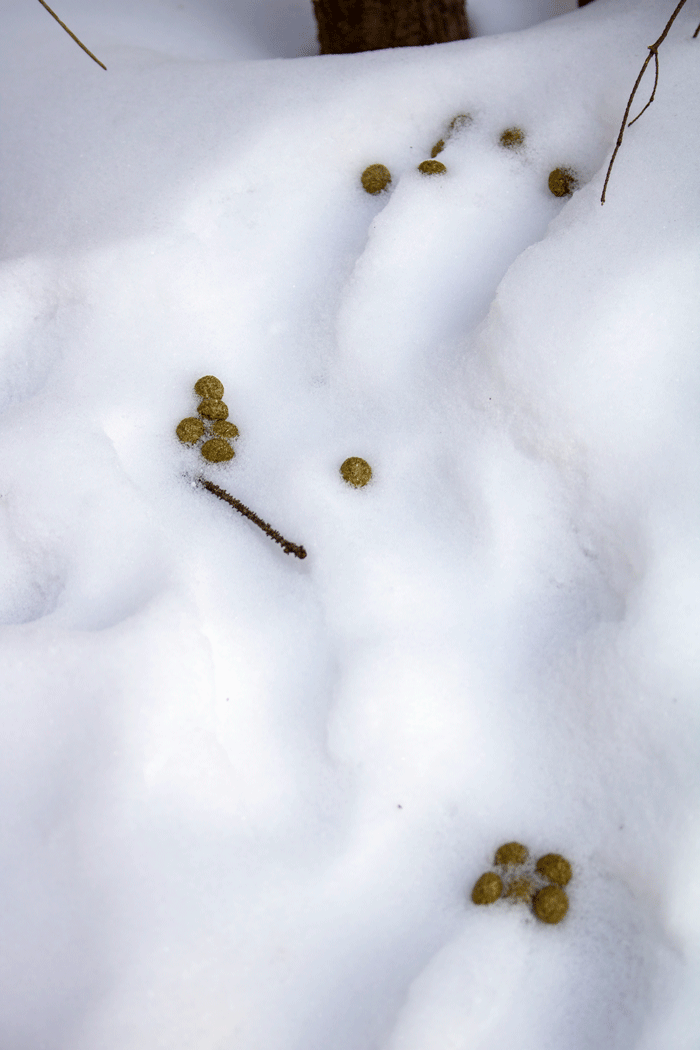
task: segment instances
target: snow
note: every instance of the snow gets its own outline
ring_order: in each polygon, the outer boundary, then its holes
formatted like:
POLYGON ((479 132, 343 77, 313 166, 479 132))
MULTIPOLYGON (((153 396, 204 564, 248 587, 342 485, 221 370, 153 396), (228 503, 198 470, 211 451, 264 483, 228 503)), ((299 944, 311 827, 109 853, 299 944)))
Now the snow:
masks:
POLYGON ((600 189, 627 97, 647 50, 671 12, 656 0, 597 0, 583 8, 510 0, 469 6, 476 39, 436 47, 319 58, 306 0, 64 1, 56 11, 109 68, 101 71, 37 4, 6 0, 3 36, 0 375, 0 734, 2 936, 0 940, 0 1045, 11 1050, 442 1050, 696 1050, 700 1018, 699 630, 700 625, 698 195, 697 5, 688 4, 663 46, 655 105, 627 133, 602 207, 600 189), (523 904, 473 905, 470 890, 503 841, 570 859, 569 913, 560 925, 541 924, 523 904), (179 420, 196 412, 195 380, 215 373, 240 434, 232 462, 209 465, 174 436, 179 420), (201 472, 309 552, 298 561, 195 481, 201 472), (473 116, 439 156, 448 173, 427 178, 416 170, 458 113, 473 116), (354 490, 338 474, 348 455, 370 462, 372 483, 354 490), (389 192, 365 195, 359 175, 372 162, 391 169, 389 192), (581 186, 569 200, 548 192, 550 170, 572 167, 581 186), (524 129, 522 150, 501 147, 503 129, 524 129))

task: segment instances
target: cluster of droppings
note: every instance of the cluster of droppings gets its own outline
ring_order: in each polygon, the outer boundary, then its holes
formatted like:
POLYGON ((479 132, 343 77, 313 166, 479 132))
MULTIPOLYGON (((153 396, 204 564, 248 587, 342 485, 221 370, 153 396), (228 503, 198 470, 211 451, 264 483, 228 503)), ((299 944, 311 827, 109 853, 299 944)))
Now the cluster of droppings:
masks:
MULTIPOLYGON (((469 114, 458 114, 449 123, 446 130, 432 147, 429 160, 422 161, 418 166, 418 171, 425 176, 443 175, 447 173, 447 167, 435 158, 444 151, 447 142, 473 123, 473 117, 469 114)), ((570 196, 579 186, 579 178, 575 171, 567 167, 558 167, 551 171, 548 177, 548 188, 553 195, 561 198, 570 196)), ((390 186, 393 179, 389 170, 384 164, 376 163, 368 166, 361 174, 361 183, 365 191, 372 195, 378 195, 390 186)), ((499 138, 500 147, 515 151, 521 150, 525 143, 526 135, 523 129, 517 125, 504 129, 499 138)))
POLYGON ((570 196, 578 186, 578 179, 575 172, 568 168, 556 168, 550 172, 548 179, 548 187, 550 191, 554 196, 561 197, 570 196))
POLYGON ((355 487, 363 487, 368 484, 372 476, 372 470, 370 466, 364 459, 357 457, 349 457, 344 461, 340 467, 340 473, 345 482, 355 487))
POLYGON ((210 375, 201 378, 195 383, 194 390, 200 399, 197 417, 187 417, 177 425, 176 434, 180 441, 187 444, 196 444, 203 438, 208 439, 199 447, 203 457, 210 462, 225 462, 233 458, 235 453, 230 442, 238 436, 238 428, 228 420, 229 410, 223 399, 224 387, 218 378, 210 375))
POLYGON ((489 905, 504 897, 512 903, 524 903, 532 907, 534 915, 541 921, 548 924, 558 924, 568 912, 569 902, 563 888, 572 878, 571 864, 560 854, 547 854, 539 858, 533 865, 527 848, 519 842, 509 842, 499 847, 495 853, 494 866, 501 871, 488 871, 480 876, 473 888, 471 898, 475 905, 489 905))

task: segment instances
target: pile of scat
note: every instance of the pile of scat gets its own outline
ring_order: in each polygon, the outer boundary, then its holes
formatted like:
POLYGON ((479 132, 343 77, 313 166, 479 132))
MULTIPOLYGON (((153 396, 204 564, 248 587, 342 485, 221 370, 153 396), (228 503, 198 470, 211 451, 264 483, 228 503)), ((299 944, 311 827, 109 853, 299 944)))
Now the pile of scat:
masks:
MULTIPOLYGON (((431 151, 431 159, 427 159, 418 164, 417 168, 424 176, 433 176, 447 174, 447 168, 443 162, 434 159, 444 150, 448 140, 459 135, 473 123, 473 117, 469 114, 458 114, 449 123, 443 137, 436 142, 431 151)), ((555 197, 569 197, 579 187, 579 178, 570 167, 557 167, 550 172, 548 178, 548 188, 555 197)), ((361 183, 366 192, 372 195, 380 194, 388 188, 392 180, 390 171, 384 164, 374 163, 365 168, 361 176, 361 183)), ((499 137, 499 143, 502 148, 512 150, 519 150, 523 148, 526 136, 522 128, 515 126, 506 128, 499 137)))
POLYGON ((238 437, 239 431, 235 424, 228 421, 229 409, 223 401, 224 387, 220 380, 211 374, 200 378, 194 385, 194 390, 200 399, 198 407, 198 416, 183 418, 176 428, 177 437, 184 443, 194 445, 204 438, 208 439, 200 446, 200 452, 205 459, 211 462, 224 462, 232 459, 235 454, 230 442, 238 437))
MULTIPOLYGON (((230 442, 240 435, 236 425, 228 421, 229 409, 223 401, 224 387, 221 381, 213 375, 205 375, 194 384, 194 392, 200 399, 197 416, 183 418, 175 429, 180 441, 186 444, 194 445, 206 438, 200 449, 202 456, 210 462, 227 462, 236 455, 230 442)), ((356 488, 367 486, 372 477, 372 468, 362 457, 351 456, 345 459, 338 470, 346 483, 356 488)))
POLYGON ((504 897, 512 903, 525 903, 531 905, 534 915, 541 921, 548 924, 557 924, 566 916, 569 906, 568 898, 563 888, 572 879, 572 870, 569 861, 561 855, 552 853, 544 855, 533 862, 527 848, 518 842, 509 842, 499 847, 495 852, 494 865, 501 872, 489 871, 481 875, 474 886, 471 897, 475 905, 490 905, 504 897))

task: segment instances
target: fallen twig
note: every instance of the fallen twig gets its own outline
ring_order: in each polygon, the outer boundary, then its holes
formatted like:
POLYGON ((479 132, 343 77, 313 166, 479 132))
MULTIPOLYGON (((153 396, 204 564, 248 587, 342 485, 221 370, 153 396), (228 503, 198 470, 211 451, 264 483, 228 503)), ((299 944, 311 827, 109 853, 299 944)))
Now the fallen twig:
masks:
MULTIPOLYGON (((629 98, 613 153, 607 171, 601 197, 601 204, 605 203, 606 192, 613 165, 622 142, 625 130, 628 125, 628 118, 634 98, 648 65, 653 57, 655 62, 655 77, 654 84, 650 98, 639 114, 629 124, 636 122, 651 104, 654 100, 659 77, 659 68, 658 49, 666 37, 673 23, 685 4, 687 0, 680 0, 660 36, 653 44, 648 46, 649 53, 642 66, 629 98)), ((694 39, 700 31, 699 25, 694 36, 694 39)))
POLYGON ((221 488, 204 477, 198 477, 197 483, 227 503, 250 520, 265 532, 269 537, 282 546, 286 553, 293 553, 298 559, 306 559, 307 553, 304 547, 295 544, 287 540, 240 501, 221 488))
POLYGON ((97 64, 106 71, 107 67, 91 52, 56 14, 48 5, 44 0, 38 0, 42 5, 71 37, 97 64))

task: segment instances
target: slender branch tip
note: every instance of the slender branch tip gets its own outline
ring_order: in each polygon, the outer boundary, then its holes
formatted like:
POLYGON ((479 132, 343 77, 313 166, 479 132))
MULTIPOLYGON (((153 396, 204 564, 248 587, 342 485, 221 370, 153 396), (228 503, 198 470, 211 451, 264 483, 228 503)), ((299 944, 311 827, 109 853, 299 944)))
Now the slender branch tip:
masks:
POLYGON ((96 64, 106 71, 107 67, 89 50, 69 28, 48 5, 44 0, 38 0, 42 5, 68 34, 96 64))

